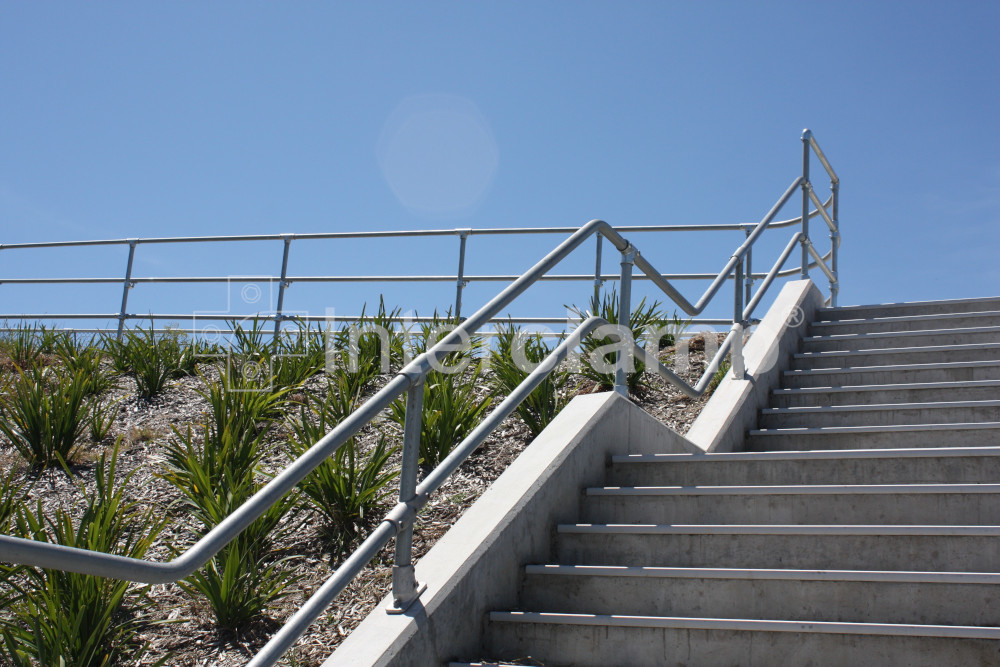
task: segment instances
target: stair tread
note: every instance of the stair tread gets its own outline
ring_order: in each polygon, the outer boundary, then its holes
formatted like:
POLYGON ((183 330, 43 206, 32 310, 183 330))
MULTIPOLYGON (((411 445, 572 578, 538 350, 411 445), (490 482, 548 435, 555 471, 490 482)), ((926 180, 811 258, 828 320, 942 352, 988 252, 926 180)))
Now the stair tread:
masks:
POLYGON ((996 301, 1000 300, 1000 296, 991 296, 989 297, 963 298, 951 299, 940 299, 920 301, 879 303, 873 304, 863 304, 843 305, 836 307, 823 307, 817 308, 817 313, 834 313, 852 309, 885 309, 889 310, 894 309, 917 306, 949 305, 958 304, 977 304, 996 301))
POLYGON ((816 621, 791 621, 783 620, 640 616, 509 611, 492 611, 490 615, 490 621, 618 627, 676 628, 690 629, 807 632, 846 634, 902 635, 913 636, 1000 639, 1000 627, 962 626, 816 621))
POLYGON ((1000 573, 939 572, 935 571, 802 569, 758 568, 678 567, 654 567, 594 565, 529 564, 525 568, 526 574, 561 576, 585 576, 608 577, 726 579, 819 581, 847 581, 870 582, 1000 585, 1000 573))
POLYGON ((779 388, 772 390, 772 394, 778 396, 833 392, 869 392, 916 389, 939 389, 943 390, 978 387, 1000 387, 1000 380, 971 380, 967 381, 952 381, 930 382, 852 385, 824 387, 805 387, 779 388))
POLYGON ((1000 348, 1000 343, 960 343, 962 344, 933 345, 887 348, 867 348, 844 350, 827 350, 798 353, 794 354, 795 359, 813 359, 836 356, 860 356, 882 354, 895 354, 965 350, 995 349, 1000 348))

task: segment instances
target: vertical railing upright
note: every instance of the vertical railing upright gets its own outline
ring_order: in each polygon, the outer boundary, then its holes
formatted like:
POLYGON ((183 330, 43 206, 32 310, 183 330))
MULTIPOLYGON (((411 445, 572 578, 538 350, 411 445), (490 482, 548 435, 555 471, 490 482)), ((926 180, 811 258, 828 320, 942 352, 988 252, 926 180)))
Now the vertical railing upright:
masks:
MULTIPOLYGON (((631 312, 631 293, 632 271, 637 250, 629 243, 625 249, 621 251, 620 295, 617 323, 620 335, 627 336, 631 341, 631 335, 629 327, 631 312)), ((632 354, 631 345, 620 344, 616 355, 617 359, 615 371, 615 391, 623 396, 628 397, 627 372, 626 367, 632 354)))
POLYGON ((467 240, 472 229, 458 229, 460 240, 455 303, 454 316, 456 320, 461 320, 461 315, 463 290, 467 283, 464 276, 465 270, 465 263, 467 240))
POLYGON ((744 257, 740 257, 734 268, 734 301, 733 322, 734 336, 731 348, 731 368, 734 379, 742 380, 745 374, 745 367, 743 353, 743 340, 745 324, 743 315, 744 307, 744 283, 745 279, 744 264, 744 257))
POLYGON ((603 282, 601 275, 602 267, 602 243, 603 235, 597 233, 596 238, 595 271, 594 274, 594 288, 592 313, 597 314, 599 310, 600 297, 600 293, 603 282))
MULTIPOLYGON (((412 382, 407 391, 405 409, 402 460, 399 482, 399 502, 409 503, 415 500, 422 424, 424 380, 421 376, 411 378, 412 382)), ((413 524, 401 526, 395 538, 394 565, 392 571, 392 588, 394 603, 389 613, 403 613, 419 596, 423 588, 416 580, 412 557, 413 524)))
POLYGON ((804 280, 809 278, 809 218, 809 209, 810 203, 809 196, 810 148, 809 139, 812 133, 806 129, 802 135, 803 150, 802 165, 802 212, 801 223, 802 227, 801 248, 801 276, 804 280))
POLYGON ((838 257, 840 240, 839 223, 839 180, 831 179, 832 201, 832 216, 836 229, 830 231, 831 251, 831 271, 837 280, 829 282, 831 307, 837 307, 837 303, 839 287, 838 257))
POLYGON ((137 239, 129 239, 129 251, 125 276, 123 284, 123 290, 120 310, 118 317, 117 340, 121 342, 123 335, 125 322, 127 315, 127 303, 130 290, 133 285, 131 280, 135 251, 137 244, 137 239))
POLYGON ((283 234, 283 255, 278 288, 278 293, 275 314, 275 321, 273 338, 276 345, 279 337, 283 319, 283 309, 284 295, 287 284, 287 275, 290 245, 292 240, 293 234, 283 234))

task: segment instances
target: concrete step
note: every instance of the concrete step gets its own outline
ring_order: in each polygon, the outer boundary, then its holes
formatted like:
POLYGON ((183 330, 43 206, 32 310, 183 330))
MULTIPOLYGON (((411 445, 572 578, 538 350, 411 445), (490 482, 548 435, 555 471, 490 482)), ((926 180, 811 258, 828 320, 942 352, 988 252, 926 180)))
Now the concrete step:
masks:
POLYGON ((810 483, 819 484, 876 484, 943 483, 959 480, 969 483, 1000 482, 1000 446, 979 448, 912 448, 902 449, 787 451, 692 454, 620 455, 612 457, 607 483, 622 486, 691 485, 774 485, 810 483))
POLYGON ((603 524, 639 523, 644 524, 724 524, 877 524, 888 525, 947 524, 959 518, 966 525, 991 525, 1000 519, 1000 484, 885 484, 877 485, 691 486, 603 487, 587 489, 580 517, 589 522, 603 524))
POLYGON ((955 572, 1000 572, 1000 526, 795 525, 655 525, 561 524, 556 528, 556 564, 571 565, 583 564, 652 567, 698 567, 826 569, 913 570, 955 572))
POLYGON ((839 368, 857 366, 876 366, 898 364, 915 364, 926 363, 1000 360, 1000 343, 983 343, 979 344, 943 345, 873 349, 862 349, 847 351, 831 351, 809 352, 795 354, 793 358, 793 367, 797 369, 810 369, 839 368))
POLYGON ((860 385, 836 387, 790 388, 773 390, 770 405, 779 408, 838 405, 862 405, 904 403, 921 403, 939 401, 972 401, 997 399, 1000 395, 1000 380, 986 380, 988 381, 913 383, 878 385, 860 385))
POLYGON ((551 614, 528 612, 492 612, 489 617, 488 647, 494 655, 533 655, 546 664, 591 667, 650 665, 682 665, 689 667, 732 665, 751 667, 782 665, 816 665, 854 667, 861 665, 897 665, 920 666, 961 665, 965 667, 995 665, 1000 645, 1000 629, 974 626, 938 626, 891 624, 862 624, 767 620, 551 614))
POLYGON ((965 328, 872 333, 863 334, 839 332, 835 334, 828 332, 824 335, 813 335, 803 338, 801 344, 801 352, 812 352, 821 351, 893 348, 922 346, 976 344, 985 343, 994 343, 1000 341, 1000 327, 995 326, 987 327, 978 326, 965 328))
POLYGON ((782 378, 784 387, 832 387, 854 385, 894 384, 936 382, 955 382, 989 380, 1000 380, 1000 362, 991 361, 966 362, 907 364, 876 366, 861 366, 836 369, 796 370, 783 371, 782 378))
POLYGON ((462 662, 452 661, 448 663, 448 667, 534 667, 545 667, 533 662, 523 661, 519 661, 515 663, 499 662, 492 661, 462 662))
POLYGON ((984 447, 1000 445, 1000 422, 977 422, 971 423, 921 424, 877 426, 805 427, 750 430, 746 442, 748 451, 796 451, 816 449, 867 449, 907 447, 940 447, 944 445, 959 447, 984 447))
POLYGON ((813 321, 809 330, 812 335, 853 334, 880 332, 896 332, 920 330, 949 329, 990 326, 1000 326, 1000 310, 979 312, 929 314, 912 316, 895 316, 848 320, 842 319, 834 321, 813 321))
POLYGON ((866 319, 885 316, 906 316, 985 311, 1000 311, 1000 297, 985 297, 983 298, 906 302, 844 306, 836 308, 821 308, 816 311, 816 319, 822 321, 846 319, 866 319))
POLYGON ((991 422, 1000 422, 1000 400, 985 400, 981 401, 944 401, 924 403, 893 403, 878 405, 850 405, 783 408, 768 408, 761 410, 759 424, 762 429, 807 427, 924 424, 991 422))
POLYGON ((888 571, 701 568, 530 565, 526 567, 520 607, 548 612, 692 617, 898 623, 907 624, 1000 626, 1000 574, 888 571))

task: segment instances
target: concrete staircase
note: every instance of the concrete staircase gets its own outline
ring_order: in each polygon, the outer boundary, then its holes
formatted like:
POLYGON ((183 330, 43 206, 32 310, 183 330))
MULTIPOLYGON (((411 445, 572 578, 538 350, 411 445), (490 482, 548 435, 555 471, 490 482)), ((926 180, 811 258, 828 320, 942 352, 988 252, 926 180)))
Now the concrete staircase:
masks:
POLYGON ((581 524, 556 526, 551 563, 526 566, 519 608, 490 613, 483 654, 523 665, 998 665, 1000 660, 1000 298, 823 309, 757 425, 747 436, 745 452, 697 455, 681 454, 615 456, 604 487, 584 490, 581 524))

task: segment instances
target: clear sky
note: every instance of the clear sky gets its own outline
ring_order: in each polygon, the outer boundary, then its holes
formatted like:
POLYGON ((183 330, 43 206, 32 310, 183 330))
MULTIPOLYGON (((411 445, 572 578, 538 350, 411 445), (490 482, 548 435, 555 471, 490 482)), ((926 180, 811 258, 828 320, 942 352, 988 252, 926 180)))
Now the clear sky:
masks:
MULTIPOLYGON (((0 217, 3 243, 145 236, 529 226, 578 226, 595 217, 617 224, 756 222, 800 171, 800 130, 810 126, 842 178, 841 304, 1000 294, 996 253, 1000 243, 1000 39, 1000 3, 990 0, 906 2, 297 2, 66 3, 9 1, 0 4, 0 217)), ((457 237, 426 241, 292 244, 291 273, 455 273, 457 237)), ((282 244, 273 242, 226 247, 141 247, 136 256, 136 276, 278 273, 282 244)), ((449 306, 455 287, 444 284, 419 295, 395 286, 322 288, 300 284, 288 290, 289 309, 354 313, 384 290, 390 303, 422 310, 449 306)), ((0 277, 123 275, 126 250, 0 251, 0 277)), ((741 239, 738 233, 635 237, 639 249, 663 272, 716 271, 741 239)), ((121 287, 33 288, 0 284, 1 312, 117 311, 121 287)), ((468 273, 521 273, 558 241, 558 237, 474 239, 469 241, 468 273)), ((138 286, 129 310, 179 312, 232 307, 233 294, 217 289, 138 286)), ((517 314, 561 313, 563 304, 585 302, 590 285, 540 289, 511 311, 517 314)), ((493 283, 468 288, 466 313, 500 289, 493 283)), ((784 231, 759 252, 758 268, 784 244, 784 231)), ((564 270, 592 271, 592 247, 564 270)), ((829 247, 820 224, 814 225, 819 247, 829 247)), ((686 292, 696 298, 705 285, 688 282, 686 292)), ((828 186, 814 162, 818 190, 828 186)), ((732 310, 725 296, 718 314, 732 310)))

